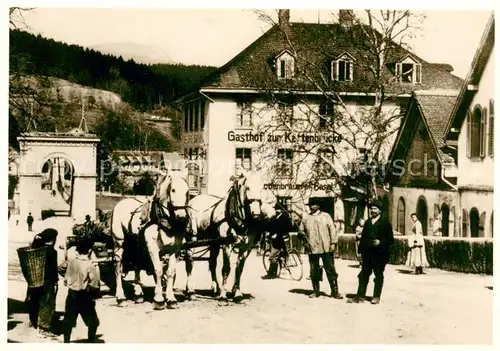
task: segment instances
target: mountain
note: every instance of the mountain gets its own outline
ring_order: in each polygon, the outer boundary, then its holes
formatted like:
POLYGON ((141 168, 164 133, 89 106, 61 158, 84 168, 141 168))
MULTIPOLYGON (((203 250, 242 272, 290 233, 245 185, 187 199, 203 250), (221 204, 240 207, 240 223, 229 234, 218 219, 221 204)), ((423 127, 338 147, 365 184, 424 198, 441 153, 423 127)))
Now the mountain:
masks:
POLYGON ((119 57, 120 55, 125 60, 133 60, 138 63, 149 64, 163 64, 174 63, 169 54, 165 50, 158 46, 152 45, 145 45, 132 42, 117 42, 115 43, 109 43, 92 45, 90 48, 103 53, 119 57))

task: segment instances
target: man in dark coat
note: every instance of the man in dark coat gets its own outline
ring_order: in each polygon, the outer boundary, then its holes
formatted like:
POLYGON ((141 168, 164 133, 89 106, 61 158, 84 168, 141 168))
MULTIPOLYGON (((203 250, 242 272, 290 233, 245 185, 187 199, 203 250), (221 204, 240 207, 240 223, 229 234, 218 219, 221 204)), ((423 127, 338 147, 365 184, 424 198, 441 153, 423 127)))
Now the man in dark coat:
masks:
POLYGON ((292 222, 290 217, 283 207, 283 205, 277 202, 275 206, 276 215, 271 218, 269 222, 268 230, 271 236, 271 251, 269 259, 270 261, 268 272, 262 279, 273 279, 277 278, 278 260, 280 254, 286 255, 287 253, 286 241, 290 239, 289 233, 292 229, 292 222))
POLYGON ((28 229, 31 233, 32 230, 32 226, 34 221, 33 215, 32 217, 31 211, 27 217, 27 221, 28 229))
POLYGON ((362 231, 358 248, 358 252, 361 256, 362 260, 362 266, 361 271, 358 275, 359 284, 357 294, 353 301, 357 303, 364 301, 369 280, 372 272, 375 274, 374 283, 374 290, 372 304, 379 304, 384 280, 384 270, 389 258, 389 247, 393 244, 394 240, 392 227, 386 218, 381 216, 381 204, 377 201, 373 201, 370 205, 370 218, 366 221, 362 231))

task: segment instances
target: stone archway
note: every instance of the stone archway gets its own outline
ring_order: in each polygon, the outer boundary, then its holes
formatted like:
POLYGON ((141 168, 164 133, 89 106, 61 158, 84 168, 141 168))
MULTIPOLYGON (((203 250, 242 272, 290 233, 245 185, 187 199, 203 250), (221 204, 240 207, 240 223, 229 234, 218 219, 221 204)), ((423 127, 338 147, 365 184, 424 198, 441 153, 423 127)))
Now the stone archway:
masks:
POLYGON ((96 167, 98 138, 94 135, 83 133, 79 128, 67 133, 44 133, 40 132, 28 133, 18 138, 20 145, 19 188, 20 196, 20 218, 26 218, 29 212, 37 220, 41 218, 41 210, 48 209, 41 194, 45 190, 51 195, 56 191, 69 206, 55 214, 70 216, 83 223, 87 214, 95 220, 96 196, 96 180, 97 176, 96 167), (47 184, 47 175, 51 172, 51 183, 47 184))
POLYGON ((417 202, 416 212, 418 220, 421 222, 422 226, 423 235, 426 236, 428 232, 428 211, 427 204, 425 198, 426 197, 420 196, 417 202))
POLYGON ((55 215, 67 216, 71 215, 73 199, 74 179, 75 168, 72 162, 68 159, 68 155, 56 154, 51 154, 41 161, 43 164, 40 172, 42 176, 40 194, 40 203, 41 211, 54 211, 55 215))

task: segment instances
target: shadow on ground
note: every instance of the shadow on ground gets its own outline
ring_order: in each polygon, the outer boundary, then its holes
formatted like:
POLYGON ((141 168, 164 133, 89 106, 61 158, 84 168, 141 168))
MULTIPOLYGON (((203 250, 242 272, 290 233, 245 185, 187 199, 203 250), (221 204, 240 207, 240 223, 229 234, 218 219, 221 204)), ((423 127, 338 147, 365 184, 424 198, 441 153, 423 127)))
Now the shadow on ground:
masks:
POLYGON ((413 270, 403 269, 396 269, 397 272, 403 274, 411 275, 414 271, 413 270))
POLYGON ((26 304, 22 301, 21 301, 14 299, 8 298, 7 305, 7 309, 9 317, 13 314, 24 313, 28 313, 28 309, 26 304))

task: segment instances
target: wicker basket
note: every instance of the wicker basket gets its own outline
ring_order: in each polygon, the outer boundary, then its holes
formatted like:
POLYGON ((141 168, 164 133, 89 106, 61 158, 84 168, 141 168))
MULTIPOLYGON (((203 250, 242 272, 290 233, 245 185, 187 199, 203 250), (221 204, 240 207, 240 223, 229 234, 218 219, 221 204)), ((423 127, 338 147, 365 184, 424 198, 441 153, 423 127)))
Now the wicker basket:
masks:
POLYGON ((46 247, 35 249, 28 247, 22 247, 17 250, 21 268, 23 274, 30 288, 39 287, 44 285, 45 272, 45 268, 47 249, 46 247))

